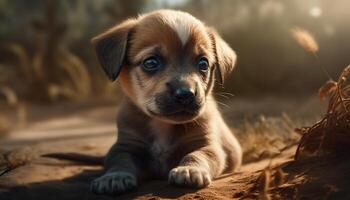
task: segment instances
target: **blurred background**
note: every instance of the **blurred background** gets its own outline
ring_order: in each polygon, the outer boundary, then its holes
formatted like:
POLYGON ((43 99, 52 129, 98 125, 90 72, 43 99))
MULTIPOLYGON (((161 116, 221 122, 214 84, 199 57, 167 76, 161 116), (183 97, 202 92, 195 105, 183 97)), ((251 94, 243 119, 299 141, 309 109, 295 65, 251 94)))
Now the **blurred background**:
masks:
MULTIPOLYGON (((167 8, 187 11, 207 24, 216 28, 223 37, 238 54, 238 63, 235 71, 225 83, 224 89, 218 87, 220 102, 227 118, 244 118, 251 113, 255 114, 282 113, 312 113, 307 116, 318 116, 321 112, 319 101, 309 100, 316 96, 318 88, 329 78, 320 69, 321 65, 328 71, 331 77, 336 78, 343 68, 349 64, 350 40, 350 23, 349 0, 326 1, 322 0, 197 0, 74 0, 0 0, 0 121, 4 133, 11 129, 25 126, 29 123, 42 120, 67 110, 72 112, 98 106, 115 106, 120 99, 121 93, 117 83, 109 83, 97 62, 90 39, 97 34, 129 17, 162 8, 167 8), (320 47, 316 57, 308 53, 296 43, 291 33, 294 27, 300 27, 311 32, 317 41, 320 47)), ((95 115, 102 121, 103 114, 95 115)))

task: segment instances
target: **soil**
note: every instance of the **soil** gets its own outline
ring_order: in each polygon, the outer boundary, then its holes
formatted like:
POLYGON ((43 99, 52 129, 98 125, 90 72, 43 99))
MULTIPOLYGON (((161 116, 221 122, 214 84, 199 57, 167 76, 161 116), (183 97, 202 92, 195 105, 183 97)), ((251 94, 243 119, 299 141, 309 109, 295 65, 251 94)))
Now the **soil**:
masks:
POLYGON ((114 119, 116 111, 111 105, 101 105, 96 108, 82 109, 72 109, 68 112, 57 112, 52 118, 47 115, 39 115, 31 120, 25 128, 16 129, 5 139, 0 140, 0 172, 5 171, 6 173, 0 176, 0 200, 35 199, 45 199, 49 200, 58 199, 173 199, 298 199, 350 199, 350 194, 347 190, 350 185, 350 162, 346 161, 345 157, 339 156, 316 157, 298 161, 294 161, 296 146, 291 146, 280 153, 271 157, 244 164, 239 171, 233 174, 226 174, 214 180, 209 187, 197 190, 176 187, 168 185, 166 181, 154 180, 140 183, 138 189, 129 193, 117 197, 97 196, 89 191, 89 185, 90 181, 102 174, 102 166, 87 166, 71 162, 42 157, 43 154, 55 152, 75 152, 99 156, 103 156, 116 139, 114 119), (9 162, 14 168, 6 171, 6 167, 9 162))

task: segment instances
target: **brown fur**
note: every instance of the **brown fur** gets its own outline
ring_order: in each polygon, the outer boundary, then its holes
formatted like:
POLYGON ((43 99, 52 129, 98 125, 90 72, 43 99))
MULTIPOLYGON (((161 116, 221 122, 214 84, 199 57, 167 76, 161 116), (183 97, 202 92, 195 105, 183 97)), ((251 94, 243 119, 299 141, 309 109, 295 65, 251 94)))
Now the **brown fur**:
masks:
POLYGON ((236 57, 233 51, 216 33, 188 14, 176 11, 163 10, 141 16, 136 19, 127 21, 115 27, 93 39, 100 62, 108 76, 113 80, 119 75, 119 80, 126 95, 117 118, 118 132, 118 140, 109 151, 105 160, 106 174, 94 181, 91 186, 92 191, 101 194, 118 194, 136 187, 138 182, 147 177, 166 179, 173 184, 191 187, 203 187, 209 184, 212 179, 225 172, 232 172, 240 166, 242 153, 238 142, 225 123, 217 107, 211 92, 215 79, 215 70, 219 73, 220 80, 233 69, 236 57), (162 114, 163 110, 155 100, 157 96, 167 97, 170 83, 175 87, 195 88, 196 94, 196 102, 198 99, 199 111, 193 116, 175 116, 162 114), (160 54, 164 61, 164 67, 155 75, 151 75, 143 71, 140 66, 143 60, 153 54, 160 54), (208 59, 209 69, 206 74, 201 74, 195 66, 199 56, 204 56, 208 59))

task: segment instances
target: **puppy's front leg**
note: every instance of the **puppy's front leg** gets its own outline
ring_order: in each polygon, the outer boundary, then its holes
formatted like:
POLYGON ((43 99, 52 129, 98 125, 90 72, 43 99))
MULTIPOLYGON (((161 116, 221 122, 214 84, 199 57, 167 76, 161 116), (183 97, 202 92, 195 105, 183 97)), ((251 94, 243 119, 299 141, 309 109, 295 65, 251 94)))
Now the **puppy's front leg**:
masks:
POLYGON ((123 193, 131 190, 137 187, 137 178, 140 172, 139 168, 134 161, 135 157, 130 153, 124 151, 120 151, 118 147, 120 145, 115 144, 110 151, 106 157, 105 166, 107 170, 104 175, 92 181, 90 189, 93 192, 97 194, 103 194, 114 195, 123 193))
POLYGON ((216 146, 209 146, 193 152, 185 156, 181 161, 178 167, 173 168, 169 173, 168 181, 172 184, 189 187, 200 188, 204 187, 210 184, 212 179, 219 174, 220 174, 224 167, 224 156, 223 152, 221 148, 216 146))

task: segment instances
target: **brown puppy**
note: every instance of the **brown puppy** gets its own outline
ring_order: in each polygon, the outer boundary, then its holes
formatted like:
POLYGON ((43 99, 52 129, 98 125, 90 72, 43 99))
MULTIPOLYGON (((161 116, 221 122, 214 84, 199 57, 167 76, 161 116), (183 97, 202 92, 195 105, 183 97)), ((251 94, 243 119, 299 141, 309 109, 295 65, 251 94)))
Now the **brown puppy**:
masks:
POLYGON ((181 186, 192 187, 204 187, 210 184, 212 179, 225 172, 231 172, 240 166, 242 154, 240 145, 223 120, 212 95, 216 72, 221 82, 228 73, 233 69, 236 59, 236 55, 217 33, 189 14, 179 11, 161 10, 125 21, 93 39, 99 61, 109 78, 114 81, 119 75, 119 80, 125 95, 117 120, 118 130, 118 139, 107 155, 105 162, 106 171, 104 175, 94 180, 91 185, 91 191, 100 194, 118 194, 135 188, 140 180, 151 175, 155 178, 167 178, 169 183, 181 186))

